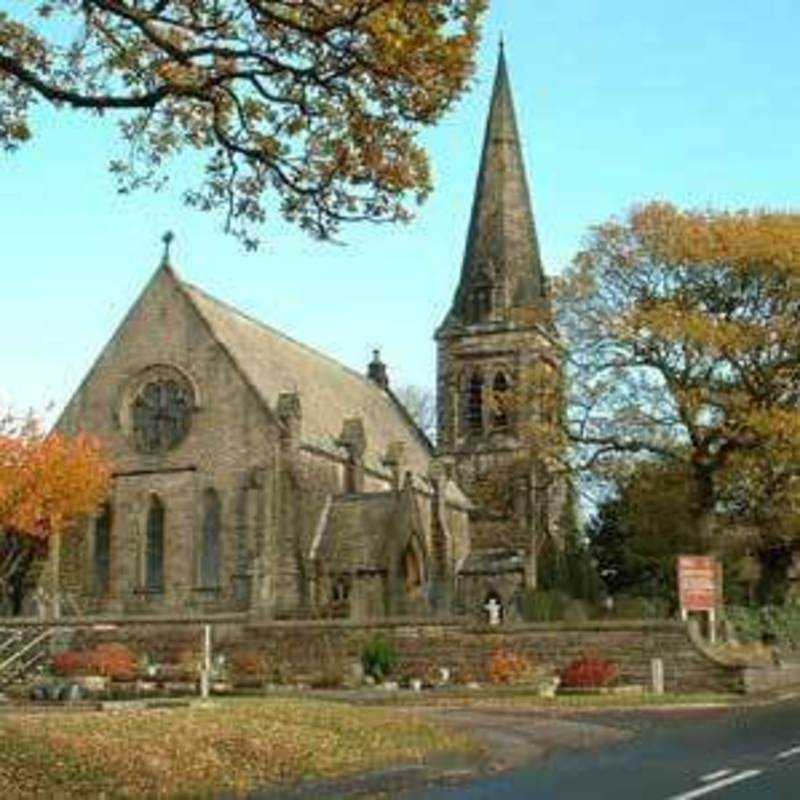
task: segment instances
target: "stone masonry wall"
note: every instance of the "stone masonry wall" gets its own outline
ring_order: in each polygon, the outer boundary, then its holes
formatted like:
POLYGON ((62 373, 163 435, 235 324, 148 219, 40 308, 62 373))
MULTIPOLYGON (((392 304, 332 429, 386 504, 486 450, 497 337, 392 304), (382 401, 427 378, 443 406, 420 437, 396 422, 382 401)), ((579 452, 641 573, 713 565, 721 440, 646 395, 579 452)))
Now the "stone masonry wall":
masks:
MULTIPOLYGON (((230 655, 237 651, 262 654, 270 668, 299 680, 307 680, 336 662, 346 668, 347 662, 357 661, 365 644, 378 634, 392 642, 400 655, 397 676, 421 676, 438 667, 449 667, 457 681, 485 680, 491 653, 498 648, 508 648, 537 662, 559 669, 583 654, 594 655, 614 661, 620 668, 620 683, 650 684, 650 659, 663 658, 666 689, 671 692, 723 692, 743 690, 742 670, 716 663, 695 646, 683 625, 673 622, 627 622, 556 625, 540 624, 498 628, 465 624, 463 620, 437 621, 414 620, 359 624, 346 621, 327 621, 250 624, 243 622, 216 623, 214 631, 215 652, 230 655)), ((88 646, 101 641, 125 642, 138 651, 168 662, 186 649, 201 646, 201 623, 120 624, 115 630, 80 630, 72 646, 88 646)))

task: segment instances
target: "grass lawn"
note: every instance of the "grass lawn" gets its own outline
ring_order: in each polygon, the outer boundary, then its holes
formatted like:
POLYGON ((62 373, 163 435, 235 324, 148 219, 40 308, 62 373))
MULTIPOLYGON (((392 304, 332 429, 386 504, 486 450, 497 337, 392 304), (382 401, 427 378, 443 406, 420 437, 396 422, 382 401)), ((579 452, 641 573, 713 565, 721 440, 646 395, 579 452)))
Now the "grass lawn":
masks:
POLYGON ((203 797, 224 790, 240 793, 270 784, 347 775, 397 764, 419 764, 435 753, 466 753, 478 751, 471 741, 405 714, 397 715, 390 709, 354 707, 312 699, 268 699, 221 700, 208 707, 112 712, 21 714, 0 716, 0 798, 86 798, 203 797))
POLYGON ((411 696, 407 693, 401 695, 391 694, 366 698, 362 702, 370 706, 408 705, 432 707, 460 707, 481 708, 485 707, 565 710, 618 709, 650 707, 675 707, 705 705, 734 705, 745 702, 743 695, 706 693, 690 695, 684 694, 654 694, 650 693, 616 694, 575 694, 563 693, 551 698, 542 697, 529 689, 492 687, 478 690, 422 692, 411 696))

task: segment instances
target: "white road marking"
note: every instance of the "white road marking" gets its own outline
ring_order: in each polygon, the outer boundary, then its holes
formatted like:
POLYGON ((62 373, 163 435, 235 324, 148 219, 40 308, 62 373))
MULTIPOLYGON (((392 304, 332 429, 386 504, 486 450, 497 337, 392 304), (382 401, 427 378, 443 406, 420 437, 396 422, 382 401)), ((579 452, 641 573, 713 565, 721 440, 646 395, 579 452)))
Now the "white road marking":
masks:
POLYGON ((792 756, 800 754, 800 746, 796 746, 780 753, 775 758, 779 760, 788 758, 792 756))
POLYGON ((681 794, 672 796, 669 800, 689 800, 706 795, 725 787, 757 776, 762 774, 762 770, 757 770, 753 769, 742 772, 694 790, 681 794))
POLYGON ((705 775, 700 778, 700 781, 705 782, 715 781, 720 779, 730 774, 734 771, 731 769, 723 769, 718 771, 705 775))

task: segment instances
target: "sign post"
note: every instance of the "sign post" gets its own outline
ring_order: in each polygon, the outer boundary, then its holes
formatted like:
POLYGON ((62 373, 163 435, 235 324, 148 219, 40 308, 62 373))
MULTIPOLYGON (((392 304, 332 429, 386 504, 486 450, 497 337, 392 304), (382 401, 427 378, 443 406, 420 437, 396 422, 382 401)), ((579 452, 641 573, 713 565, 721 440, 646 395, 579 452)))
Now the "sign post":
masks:
POLYGON ((678 556, 678 581, 681 615, 684 621, 688 620, 689 612, 700 612, 708 615, 710 641, 714 643, 716 636, 716 609, 722 598, 722 565, 712 556, 678 556))

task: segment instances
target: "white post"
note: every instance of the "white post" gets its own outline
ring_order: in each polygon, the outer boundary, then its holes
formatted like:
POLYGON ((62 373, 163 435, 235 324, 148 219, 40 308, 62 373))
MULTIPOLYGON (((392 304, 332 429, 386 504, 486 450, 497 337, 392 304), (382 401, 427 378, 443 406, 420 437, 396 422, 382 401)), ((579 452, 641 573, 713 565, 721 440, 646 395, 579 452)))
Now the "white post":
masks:
POLYGON ((711 608, 708 612, 709 638, 710 643, 713 644, 716 642, 716 616, 715 609, 711 608))
POLYGON ((664 694, 664 669, 663 660, 659 658, 655 658, 651 660, 651 665, 652 687, 653 693, 659 695, 664 694))
POLYGON ((201 671, 200 682, 201 698, 208 699, 210 692, 211 662, 211 624, 204 624, 204 631, 203 665, 201 671))

